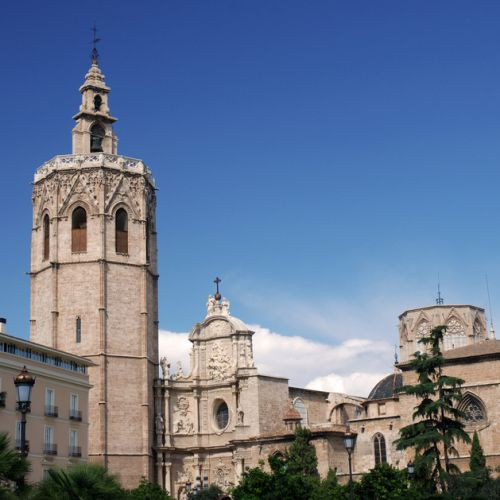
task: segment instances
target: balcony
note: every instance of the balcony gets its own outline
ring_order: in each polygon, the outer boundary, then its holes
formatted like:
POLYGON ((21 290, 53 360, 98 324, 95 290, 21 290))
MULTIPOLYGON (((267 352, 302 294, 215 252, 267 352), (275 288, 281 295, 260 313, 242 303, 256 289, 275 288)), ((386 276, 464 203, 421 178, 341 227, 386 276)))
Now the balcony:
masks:
POLYGON ((69 419, 72 420, 78 421, 82 421, 82 412, 79 410, 74 409, 70 409, 69 414, 69 419))
MULTIPOLYGON (((21 440, 16 438, 15 445, 16 450, 20 451, 21 449, 21 440)), ((25 441, 26 451, 29 452, 29 440, 27 440, 25 441)))
POLYGON ((4 391, 2 392, 0 392, 0 408, 5 408, 6 404, 6 397, 7 393, 4 391))
POLYGON ((43 449, 43 453, 46 455, 57 455, 57 444, 49 443, 44 443, 43 449))
POLYGON ((82 456, 81 447, 71 446, 70 445, 68 455, 71 457, 80 457, 82 456))
POLYGON ((56 406, 46 405, 45 408, 44 415, 50 417, 58 417, 58 407, 56 406))

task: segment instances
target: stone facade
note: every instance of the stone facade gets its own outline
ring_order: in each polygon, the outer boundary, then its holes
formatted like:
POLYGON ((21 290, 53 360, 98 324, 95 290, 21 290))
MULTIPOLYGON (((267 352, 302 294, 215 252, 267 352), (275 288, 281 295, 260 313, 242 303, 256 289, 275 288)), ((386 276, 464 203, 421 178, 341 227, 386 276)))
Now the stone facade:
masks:
POLYGON ((116 119, 109 114, 108 89, 95 59, 81 88, 82 102, 73 133, 73 154, 54 157, 35 172, 33 192, 33 217, 31 267, 31 340, 91 359, 95 364, 89 371, 92 388, 90 395, 90 411, 89 458, 103 463, 128 486, 136 485, 142 476, 152 479, 153 409, 152 387, 158 363, 157 320, 156 199, 154 181, 149 169, 139 160, 117 155, 117 140, 111 125, 116 119))

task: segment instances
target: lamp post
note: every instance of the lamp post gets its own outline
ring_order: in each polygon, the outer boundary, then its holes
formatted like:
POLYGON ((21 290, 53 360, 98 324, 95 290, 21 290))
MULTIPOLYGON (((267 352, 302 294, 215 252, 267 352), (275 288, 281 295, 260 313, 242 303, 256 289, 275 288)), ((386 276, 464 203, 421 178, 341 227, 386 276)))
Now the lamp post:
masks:
POLYGON ((14 379, 14 383, 17 393, 17 410, 20 411, 22 416, 21 421, 21 453, 24 457, 27 455, 26 442, 26 414, 30 409, 32 388, 35 383, 35 379, 27 370, 25 365, 20 373, 14 379))
POLYGON ((410 481, 413 479, 414 473, 414 464, 411 460, 407 465, 407 469, 408 477, 410 481))
POLYGON ((349 432, 344 435, 344 445, 348 454, 349 472, 349 496, 350 500, 354 499, 353 491, 352 468, 352 460, 351 455, 353 451, 355 443, 355 436, 349 432))

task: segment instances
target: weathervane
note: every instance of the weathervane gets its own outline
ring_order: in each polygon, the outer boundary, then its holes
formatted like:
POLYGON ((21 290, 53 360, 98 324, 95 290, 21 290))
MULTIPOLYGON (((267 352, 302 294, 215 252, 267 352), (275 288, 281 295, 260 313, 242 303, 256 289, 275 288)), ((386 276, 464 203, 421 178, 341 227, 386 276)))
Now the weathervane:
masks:
POLYGON ((93 34, 92 45, 93 43, 92 55, 92 63, 97 64, 98 60, 98 57, 97 44, 101 39, 97 37, 97 29, 95 23, 92 29, 93 34))
POLYGON ((216 290, 215 299, 218 301, 220 301, 222 297, 219 291, 219 284, 222 280, 218 277, 216 277, 214 281, 214 282, 216 285, 216 290))

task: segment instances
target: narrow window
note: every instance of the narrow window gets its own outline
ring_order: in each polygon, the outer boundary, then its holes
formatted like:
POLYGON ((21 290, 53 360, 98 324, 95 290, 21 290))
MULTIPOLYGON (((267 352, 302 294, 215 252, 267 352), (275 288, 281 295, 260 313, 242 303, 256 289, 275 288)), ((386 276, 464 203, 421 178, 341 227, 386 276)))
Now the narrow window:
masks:
POLYGON ((77 430, 70 430, 69 437, 69 456, 74 457, 76 457, 81 456, 81 452, 79 447, 78 446, 78 434, 77 430))
POLYGON ((381 434, 376 434, 374 438, 374 445, 375 465, 387 462, 386 453, 386 444, 384 436, 381 434))
POLYGON ((72 252, 86 252, 87 248, 87 215, 85 210, 81 207, 77 207, 72 214, 72 252))
POLYGON ((306 407, 304 403, 300 398, 296 398, 293 402, 293 406, 298 412, 301 416, 301 423, 300 423, 303 427, 308 425, 307 418, 307 411, 306 407))
POLYGON ((50 228, 49 217, 46 213, 43 219, 43 260, 47 260, 49 257, 49 247, 50 239, 49 241, 50 228))
POLYGON ((115 248, 117 253, 128 253, 128 215, 126 211, 122 208, 117 210, 115 218, 115 248))
POLYGON ((100 110, 102 103, 102 99, 100 95, 96 95, 94 98, 94 111, 96 112, 100 110))
POLYGON ((76 319, 76 343, 80 343, 81 341, 81 319, 82 318, 78 317, 76 319))
POLYGON ((91 127, 90 132, 90 152, 101 152, 103 151, 102 147, 102 143, 105 135, 105 132, 102 126, 96 124, 91 127))

